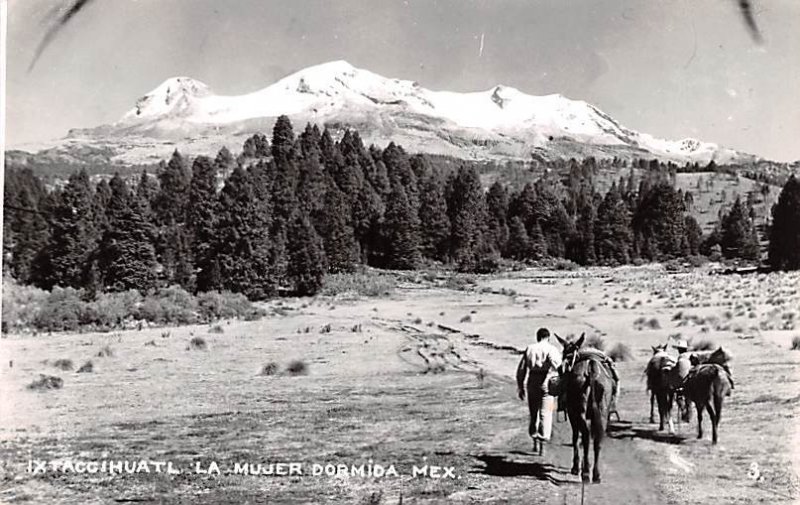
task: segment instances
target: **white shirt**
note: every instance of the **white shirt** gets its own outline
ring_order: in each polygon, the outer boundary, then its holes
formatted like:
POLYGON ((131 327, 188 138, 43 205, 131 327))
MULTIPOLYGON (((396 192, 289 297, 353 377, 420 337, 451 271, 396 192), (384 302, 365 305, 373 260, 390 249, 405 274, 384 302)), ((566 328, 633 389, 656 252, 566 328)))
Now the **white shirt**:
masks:
POLYGON ((518 382, 521 383, 524 379, 525 374, 528 370, 533 374, 543 374, 552 375, 560 365, 562 360, 561 351, 553 345, 546 339, 527 346, 519 365, 518 372, 518 382))

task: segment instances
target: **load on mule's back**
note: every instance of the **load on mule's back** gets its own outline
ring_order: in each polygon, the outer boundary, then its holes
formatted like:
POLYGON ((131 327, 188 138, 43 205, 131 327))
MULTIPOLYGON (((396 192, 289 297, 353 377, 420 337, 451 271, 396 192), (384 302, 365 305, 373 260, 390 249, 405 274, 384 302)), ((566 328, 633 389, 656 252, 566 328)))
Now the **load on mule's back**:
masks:
POLYGON ((580 472, 583 482, 589 481, 589 445, 591 440, 594 450, 594 461, 592 475, 592 481, 597 483, 601 481, 599 462, 602 442, 606 431, 612 397, 618 385, 615 372, 602 352, 581 350, 585 337, 585 333, 574 344, 556 336, 564 348, 561 375, 567 403, 567 412, 573 432, 573 464, 571 472, 576 475, 580 472), (583 465, 582 466, 579 448, 583 449, 583 465), (578 442, 579 436, 581 440, 580 447, 578 442))

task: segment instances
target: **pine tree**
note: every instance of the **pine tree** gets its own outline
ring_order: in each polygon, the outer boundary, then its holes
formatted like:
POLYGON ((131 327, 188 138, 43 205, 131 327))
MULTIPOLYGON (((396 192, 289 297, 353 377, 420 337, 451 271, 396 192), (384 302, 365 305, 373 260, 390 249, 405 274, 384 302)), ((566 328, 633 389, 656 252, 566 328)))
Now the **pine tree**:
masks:
POLYGON ((326 194, 324 212, 325 217, 322 232, 329 272, 336 273, 354 271, 359 261, 359 252, 353 229, 349 222, 350 210, 343 193, 335 187, 331 187, 326 194))
POLYGON ((405 186, 397 179, 393 185, 393 189, 388 198, 385 218, 386 250, 385 255, 388 268, 403 270, 410 270, 418 267, 421 260, 418 215, 412 207, 406 194, 405 186))
POLYGON ((454 180, 448 207, 451 218, 452 228, 451 245, 452 249, 451 255, 461 271, 474 272, 480 268, 481 254, 485 252, 484 244, 486 231, 487 215, 484 197, 479 177, 474 168, 462 166, 454 180))
POLYGON ((770 229, 769 260, 771 267, 778 270, 800 270, 800 181, 792 174, 782 189, 777 202, 772 209, 772 225, 770 229))
POLYGON ((729 212, 722 219, 720 225, 721 234, 720 243, 723 255, 727 258, 739 258, 751 260, 756 260, 760 257, 758 238, 754 225, 739 197, 737 197, 729 212))
POLYGON ((151 241, 152 225, 147 219, 145 213, 146 205, 130 192, 125 182, 119 175, 115 175, 110 184, 112 195, 108 205, 108 227, 101 241, 99 259, 99 268, 102 285, 109 291, 122 291, 133 289, 146 293, 154 287, 156 282, 156 263, 155 250, 151 241))
POLYGON ((440 173, 431 171, 424 180, 420 197, 421 201, 419 211, 421 239, 421 250, 424 256, 441 261, 445 261, 448 254, 450 231, 450 221, 447 211, 447 204, 445 194, 445 183, 440 173))
POLYGON ((191 240, 191 247, 196 273, 196 289, 201 292, 219 289, 220 275, 219 266, 216 260, 216 242, 218 207, 216 184, 217 175, 215 165, 208 157, 200 156, 195 159, 192 168, 192 176, 188 192, 190 204, 187 209, 186 224, 191 240))
POLYGON ((595 244, 598 260, 604 264, 628 264, 631 259, 631 242, 630 219, 628 207, 622 198, 616 185, 612 185, 611 189, 607 192, 597 211, 597 220, 595 224, 595 244))
POLYGON ((633 226, 635 238, 639 245, 640 254, 646 259, 659 260, 679 257, 685 252, 683 247, 685 228, 684 203, 682 198, 668 182, 658 182, 652 186, 644 186, 640 189, 639 204, 633 217, 633 226))
POLYGON ((271 223, 266 203, 260 199, 251 174, 238 165, 226 180, 219 196, 219 205, 217 225, 216 258, 223 289, 244 294, 249 298, 255 300, 263 299, 273 294, 275 290, 270 271, 270 244, 268 231, 271 223))
POLYGON ((50 212, 50 225, 51 232, 45 254, 36 276, 36 284, 46 289, 56 286, 80 288, 85 285, 92 255, 95 250, 99 238, 94 215, 94 191, 90 184, 88 175, 84 170, 71 175, 65 187, 57 195, 50 212))
POLYGON ((524 224, 519 216, 515 216, 511 218, 509 229, 509 238, 506 251, 507 256, 518 261, 524 261, 530 258, 531 252, 531 244, 524 224))
POLYGON ((486 196, 486 202, 488 214, 488 222, 487 239, 496 251, 505 251, 509 237, 509 228, 507 223, 507 219, 509 203, 509 196, 506 187, 496 181, 490 188, 486 196))
POLYGON ((46 218, 46 190, 41 182, 29 168, 21 171, 9 170, 6 174, 4 193, 4 248, 5 256, 3 265, 18 282, 26 284, 33 281, 36 260, 46 246, 49 235, 49 228, 46 218))
POLYGON ((287 277, 292 286, 295 293, 299 296, 311 296, 317 293, 322 287, 326 264, 322 241, 307 217, 301 213, 296 213, 290 227, 288 250, 289 258, 287 270, 287 277))

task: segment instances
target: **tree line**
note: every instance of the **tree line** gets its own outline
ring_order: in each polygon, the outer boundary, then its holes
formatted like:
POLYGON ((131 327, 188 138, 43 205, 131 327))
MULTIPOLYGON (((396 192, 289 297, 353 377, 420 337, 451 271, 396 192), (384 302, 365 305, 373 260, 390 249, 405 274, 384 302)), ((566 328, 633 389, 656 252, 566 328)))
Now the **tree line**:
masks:
MULTIPOLYGON (((85 171, 73 173, 64 185, 49 190, 30 169, 8 171, 4 197, 4 270, 19 282, 49 289, 55 286, 82 288, 89 294, 136 289, 144 293, 161 286, 178 285, 191 292, 232 291, 260 300, 286 291, 305 296, 319 291, 326 273, 351 272, 363 265, 389 269, 416 269, 438 261, 464 272, 491 272, 507 260, 526 262, 562 257, 583 265, 614 265, 640 261, 659 261, 714 253, 731 258, 760 259, 759 240, 749 203, 736 202, 711 235, 705 236, 690 212, 693 194, 674 189, 674 170, 656 163, 637 181, 632 172, 619 178, 604 195, 595 190, 598 161, 569 161, 564 172, 552 172, 518 189, 496 182, 484 191, 476 165, 466 163, 455 169, 442 169, 431 156, 409 154, 393 142, 383 149, 364 145, 357 131, 347 130, 337 142, 328 130, 309 125, 297 136, 287 116, 277 119, 270 139, 259 133, 246 140, 238 157, 223 147, 215 158, 199 156, 190 161, 177 152, 151 176, 145 171, 133 184, 119 175, 93 184, 85 171)), ((769 257, 778 268, 798 268, 798 182, 790 178, 774 211, 769 257)))

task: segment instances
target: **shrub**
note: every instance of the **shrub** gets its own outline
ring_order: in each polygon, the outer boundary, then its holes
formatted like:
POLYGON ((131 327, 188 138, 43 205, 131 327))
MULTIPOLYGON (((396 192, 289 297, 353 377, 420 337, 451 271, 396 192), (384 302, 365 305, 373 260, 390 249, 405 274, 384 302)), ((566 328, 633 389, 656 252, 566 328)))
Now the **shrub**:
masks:
POLYGON ((691 351, 703 351, 716 349, 716 345, 713 341, 706 339, 702 339, 691 344, 691 351))
POLYGON ((72 360, 68 359, 59 359, 53 362, 53 366, 60 369, 64 371, 71 371, 74 367, 72 360))
POLYGON ((32 390, 44 390, 59 389, 63 387, 63 380, 59 377, 40 374, 39 379, 35 380, 26 387, 32 390))
POLYGON ((465 315, 460 319, 460 323, 467 323, 472 321, 472 317, 469 315, 465 315))
POLYGON ((114 353, 112 349, 107 345, 106 345, 98 352, 96 356, 99 357, 113 357, 114 353))
POLYGON ((93 372, 93 365, 92 361, 88 361, 82 365, 77 371, 76 373, 88 373, 93 372))
POLYGON ((647 326, 654 330, 662 328, 661 327, 659 321, 655 318, 651 318, 647 323, 647 326))
POLYGON ((81 324, 90 325, 100 329, 113 329, 122 328, 125 320, 130 318, 134 319, 137 318, 138 308, 142 300, 140 293, 136 289, 117 293, 101 293, 96 296, 94 300, 86 304, 85 314, 81 324))
POLYGON ((791 345, 791 349, 794 350, 800 350, 800 336, 794 336, 792 340, 791 345))
POLYGON ((569 303, 565 308, 565 310, 571 310, 575 309, 575 304, 573 303, 569 303))
POLYGON ((207 347, 206 341, 202 337, 196 336, 190 340, 186 350, 205 350, 207 347))
POLYGON ((293 375, 304 375, 308 373, 308 368, 305 362, 301 360, 296 360, 289 363, 287 367, 287 372, 293 375))
POLYGON ((44 331, 74 331, 78 329, 86 314, 86 305, 81 298, 82 291, 71 288, 55 287, 43 301, 40 309, 34 319, 34 327, 44 331))
POLYGON ((554 270, 565 271, 573 271, 578 269, 579 265, 573 261, 568 259, 558 259, 553 266, 554 270))
POLYGON ((278 364, 274 362, 269 362, 263 366, 260 375, 265 376, 269 376, 277 374, 279 370, 278 364))
POLYGON ((587 347, 591 347, 603 351, 605 348, 605 343, 602 337, 598 335, 591 335, 586 338, 584 345, 587 347))
POLYGON ((632 359, 632 354, 629 347, 622 343, 616 343, 611 349, 608 353, 609 357, 616 362, 628 361, 632 359))
POLYGON ((328 296, 335 296, 345 294, 370 297, 381 297, 388 296, 394 290, 395 284, 395 279, 390 275, 368 270, 362 272, 329 274, 325 279, 322 294, 328 296))
POLYGON ((218 324, 216 325, 212 325, 209 329, 209 333, 217 334, 221 334, 224 333, 224 329, 219 325, 218 324))
POLYGON ((16 283, 13 278, 5 277, 3 281, 2 300, 2 332, 6 332, 33 327, 41 307, 49 295, 46 291, 30 286, 23 286, 16 283))
POLYGON ((244 294, 225 292, 211 291, 197 295, 197 304, 200 317, 202 321, 207 322, 215 321, 220 319, 241 318, 249 321, 257 319, 267 314, 263 309, 256 307, 244 294))
POLYGON ((139 309, 140 318, 155 324, 191 324, 198 321, 198 307, 197 300, 189 293, 177 286, 160 289, 155 295, 144 300, 139 309))

